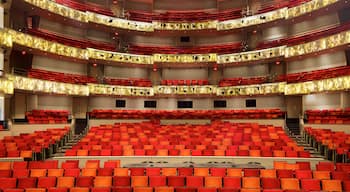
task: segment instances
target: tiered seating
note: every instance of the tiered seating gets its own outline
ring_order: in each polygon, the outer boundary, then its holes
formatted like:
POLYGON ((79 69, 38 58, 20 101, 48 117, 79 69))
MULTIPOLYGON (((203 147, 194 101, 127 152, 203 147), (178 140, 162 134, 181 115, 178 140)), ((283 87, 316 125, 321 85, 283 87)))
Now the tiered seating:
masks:
POLYGON ((262 2, 261 6, 257 13, 258 14, 269 12, 271 11, 285 7, 294 7, 306 2, 311 1, 309 0, 291 0, 289 1, 271 2, 265 3, 267 2, 262 2))
POLYGON ((189 86, 196 85, 207 85, 209 84, 208 80, 162 80, 161 83, 161 85, 169 85, 167 86, 176 85, 185 85, 189 86))
POLYGON ((163 46, 159 46, 153 45, 155 46, 145 45, 139 45, 133 44, 129 45, 128 51, 129 53, 138 54, 144 54, 149 55, 157 53, 168 54, 194 54, 215 53, 219 53, 223 54, 228 53, 233 53, 238 52, 242 50, 242 43, 240 42, 235 42, 233 43, 220 44, 214 45, 210 45, 191 47, 179 47, 163 46))
POLYGON ((318 39, 322 37, 334 34, 350 29, 350 23, 342 23, 344 24, 334 26, 330 26, 327 28, 319 28, 315 30, 308 31, 304 33, 293 36, 291 36, 284 38, 271 40, 259 43, 256 48, 257 49, 264 49, 278 46, 283 45, 288 45, 290 46, 298 44, 305 42, 307 42, 318 39))
POLYGON ((90 118, 103 119, 272 119, 283 118, 285 113, 279 109, 265 109, 243 110, 113 110, 95 109, 89 113, 90 118))
POLYGON ((27 119, 29 124, 48 124, 63 123, 67 123, 68 121, 69 112, 66 110, 34 110, 26 112, 26 119, 27 119))
POLYGON ((110 51, 114 51, 116 50, 116 46, 114 44, 103 42, 86 39, 77 39, 70 37, 65 36, 54 32, 43 29, 39 29, 27 28, 27 33, 52 41, 60 43, 67 45, 76 47, 84 49, 87 48, 93 48, 110 51))
POLYGON ((233 123, 217 121, 209 125, 162 125, 150 122, 136 123, 123 123, 112 125, 103 125, 95 127, 91 127, 87 135, 70 150, 66 150, 66 156, 158 156, 229 156, 282 157, 310 157, 309 153, 304 151, 303 147, 297 146, 296 142, 288 137, 282 127, 267 126, 263 125, 247 123, 233 123))
POLYGON ((114 14, 111 10, 100 6, 100 5, 89 2, 86 2, 82 3, 78 1, 72 0, 56 0, 54 1, 58 3, 81 11, 86 11, 98 13, 104 15, 110 16, 114 16, 114 14))
POLYGON ((309 110, 305 111, 305 113, 307 117, 308 123, 313 124, 350 124, 350 108, 345 108, 347 109, 339 109, 319 110, 309 110))
POLYGON ((40 69, 30 69, 28 72, 28 77, 32 78, 41 79, 45 80, 62 82, 66 83, 77 84, 82 84, 84 85, 88 83, 97 83, 97 82, 96 78, 88 76, 83 75, 71 74, 64 73, 58 72, 49 71, 40 69))
POLYGON ((309 81, 324 79, 333 78, 337 77, 350 75, 350 67, 348 66, 341 66, 343 67, 338 67, 325 69, 312 71, 308 72, 304 72, 289 74, 287 76, 287 82, 290 83, 302 82, 309 81))
POLYGON ((48 129, 45 131, 35 131, 34 133, 26 134, 21 134, 18 136, 5 136, 0 142, 0 157, 15 157, 32 158, 34 153, 42 153, 44 149, 49 149, 50 145, 55 144, 65 139, 65 138, 69 133, 69 128, 57 128, 55 129, 48 129))
POLYGON ((138 79, 134 78, 124 79, 106 78, 104 78, 104 82, 107 84, 114 85, 131 86, 146 87, 152 87, 152 82, 148 79, 138 79))
POLYGON ((326 156, 328 159, 336 161, 347 162, 348 159, 350 159, 350 151, 349 153, 350 145, 350 134, 347 134, 341 131, 333 131, 330 129, 320 129, 309 127, 305 127, 304 130, 304 136, 309 144, 318 149, 318 150, 321 154, 326 156))

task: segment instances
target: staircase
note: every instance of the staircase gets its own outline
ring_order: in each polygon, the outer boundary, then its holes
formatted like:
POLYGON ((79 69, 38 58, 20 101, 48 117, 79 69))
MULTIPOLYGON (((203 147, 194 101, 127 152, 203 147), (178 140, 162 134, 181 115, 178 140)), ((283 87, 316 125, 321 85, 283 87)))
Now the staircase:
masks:
POLYGON ((320 153, 317 149, 313 147, 305 141, 305 138, 301 135, 300 130, 299 118, 287 118, 286 121, 287 130, 290 138, 297 142, 298 146, 300 146, 304 147, 304 150, 310 152, 311 157, 318 158, 325 158, 324 156, 320 154, 320 153))
POLYGON ((293 135, 300 135, 300 128, 299 119, 297 118, 287 118, 286 121, 287 128, 290 134, 293 135))
POLYGON ((71 149, 75 144, 79 142, 82 137, 85 135, 81 134, 78 134, 80 135, 74 135, 71 139, 66 142, 64 146, 58 148, 58 150, 54 153, 52 157, 60 157, 64 156, 65 152, 67 149, 71 149))

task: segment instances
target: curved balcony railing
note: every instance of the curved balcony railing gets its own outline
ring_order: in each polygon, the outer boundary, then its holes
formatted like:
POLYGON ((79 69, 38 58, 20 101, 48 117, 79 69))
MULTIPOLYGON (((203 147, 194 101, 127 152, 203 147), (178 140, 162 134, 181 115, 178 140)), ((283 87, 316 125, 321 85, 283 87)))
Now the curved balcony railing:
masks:
POLYGON ((152 23, 123 19, 87 11, 80 11, 57 3, 52 1, 32 0, 24 0, 25 2, 58 15, 69 18, 73 20, 85 23, 93 23, 116 28, 127 30, 148 32, 152 32, 156 30, 182 31, 199 30, 214 30, 223 31, 267 23, 283 19, 290 19, 304 15, 342 1, 343 0, 314 0, 289 8, 283 8, 247 17, 222 21, 217 20, 219 19, 204 21, 196 21, 176 22, 152 21, 152 23))
POLYGON ((260 50, 237 53, 218 55, 217 53, 195 54, 164 54, 142 55, 124 53, 100 50, 91 48, 83 49, 65 45, 19 32, 10 29, 0 30, 0 45, 8 47, 12 47, 12 44, 15 44, 33 49, 62 56, 83 60, 96 60, 111 61, 121 63, 128 63, 144 65, 151 65, 155 63, 210 63, 224 64, 233 63, 235 64, 283 57, 287 59, 324 51, 334 48, 344 46, 350 43, 350 31, 345 31, 326 37, 305 43, 292 46, 283 46, 260 50))
POLYGON ((350 89, 350 75, 337 77, 290 84, 283 82, 252 85, 247 85, 224 87, 218 87, 214 85, 192 86, 180 85, 182 86, 163 86, 143 87, 123 86, 99 84, 95 84, 81 85, 44 80, 11 75, 7 75, 6 77, 0 79, 0 92, 7 94, 13 94, 15 89, 33 92, 37 92, 64 95, 76 95, 83 96, 96 95, 115 96, 136 97, 169 96, 179 96, 183 95, 190 96, 213 96, 226 97, 243 96, 266 95, 274 95, 278 94, 283 95, 298 95, 314 93, 318 93, 336 91, 346 91, 350 89))

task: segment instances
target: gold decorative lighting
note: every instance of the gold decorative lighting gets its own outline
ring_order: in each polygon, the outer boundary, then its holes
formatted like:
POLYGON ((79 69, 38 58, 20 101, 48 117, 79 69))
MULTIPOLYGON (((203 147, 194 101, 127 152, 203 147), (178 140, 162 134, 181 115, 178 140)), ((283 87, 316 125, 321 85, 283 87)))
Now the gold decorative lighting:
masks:
POLYGON ((164 95, 200 95, 202 94, 207 95, 211 95, 216 93, 216 86, 208 85, 205 85, 201 86, 154 86, 154 92, 155 94, 164 95))
POLYGON ((169 63, 191 63, 210 62, 216 62, 217 60, 217 54, 213 53, 209 53, 207 54, 153 54, 153 60, 154 62, 169 63))
POLYGON ((14 84, 14 89, 18 89, 22 90, 38 92, 57 94, 71 95, 88 96, 89 94, 89 90, 87 86, 83 85, 72 84, 66 83, 57 82, 31 78, 28 78, 20 76, 16 76, 8 75, 9 79, 13 79, 12 80, 14 84))
POLYGON ((217 30, 229 30, 234 29, 251 26, 253 25, 257 25, 274 21, 285 18, 287 10, 287 8, 283 8, 277 10, 251 16, 247 17, 219 22, 217 26, 217 30))
POLYGON ((241 62, 253 61, 258 60, 267 59, 271 58, 280 57, 284 56, 284 51, 286 47, 287 46, 279 46, 281 47, 277 47, 265 49, 260 50, 252 51, 238 53, 219 55, 218 58, 217 63, 220 64, 230 63, 241 62))
POLYGON ((152 56, 144 55, 140 55, 123 53, 107 51, 88 48, 88 57, 92 59, 104 60, 108 61, 112 61, 125 63, 144 64, 153 64, 152 56))
POLYGON ((153 21, 152 23, 154 27, 155 30, 173 30, 178 31, 178 30, 182 31, 197 30, 201 30, 216 29, 218 24, 218 21, 214 20, 210 21, 196 22, 180 22, 182 23, 176 22, 169 22, 153 21))
POLYGON ((104 95, 123 96, 152 96, 154 95, 152 87, 142 87, 122 86, 107 85, 99 84, 89 84, 88 86, 90 95, 104 95))

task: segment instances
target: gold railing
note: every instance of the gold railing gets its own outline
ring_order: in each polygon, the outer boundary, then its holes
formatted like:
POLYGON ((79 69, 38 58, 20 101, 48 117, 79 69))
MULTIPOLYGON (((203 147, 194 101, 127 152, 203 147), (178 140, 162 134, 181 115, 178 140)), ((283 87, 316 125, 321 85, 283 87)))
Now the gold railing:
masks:
POLYGON ((85 23, 89 22, 103 25, 122 29, 138 31, 151 32, 155 30, 209 30, 207 29, 226 30, 234 29, 266 23, 282 19, 288 19, 297 17, 306 14, 333 4, 339 2, 339 0, 313 0, 291 8, 284 8, 265 13, 242 18, 224 21, 219 22, 215 20, 208 21, 188 22, 161 22, 155 21, 152 23, 136 21, 107 16, 95 13, 79 11, 52 1, 44 0, 23 0, 32 5, 59 15, 81 22, 85 23))
POLYGON ((320 92, 331 91, 340 91, 349 90, 350 88, 350 76, 344 76, 342 77, 332 78, 328 79, 318 80, 305 82, 289 84, 286 85, 285 94, 285 95, 304 94, 316 93, 320 92))
POLYGON ((145 65, 149 65, 155 63, 190 63, 213 62, 217 62, 218 64, 235 63, 247 62, 274 58, 281 57, 290 58, 318 52, 337 47, 346 45, 350 43, 350 30, 341 32, 337 34, 326 37, 306 43, 301 44, 288 47, 284 46, 245 52, 229 54, 219 55, 217 53, 195 54, 163 54, 143 55, 131 54, 93 49, 92 48, 82 49, 62 44, 9 29, 0 30, 0 46, 10 47, 14 44, 62 56, 71 57, 83 60, 93 59, 117 62, 120 63, 129 63, 145 65))
POLYGON ((277 47, 259 50, 246 52, 236 53, 231 54, 219 55, 218 58, 217 63, 220 64, 242 62, 254 61, 258 60, 267 59, 278 57, 283 57, 284 55, 285 50, 286 46, 279 46, 281 47, 277 47))
POLYGON ((210 62, 216 62, 217 60, 217 54, 215 53, 209 53, 207 54, 153 54, 153 60, 154 62, 167 63, 191 63, 210 62))
POLYGON ((336 91, 346 91, 350 89, 350 76, 343 76, 335 78, 288 84, 285 82, 250 85, 225 87, 219 87, 215 85, 191 86, 164 86, 142 87, 123 86, 99 84, 95 84, 81 85, 57 82, 12 75, 6 75, 5 77, 0 79, 0 92, 7 94, 13 94, 15 89, 36 92, 55 94, 59 94, 77 96, 101 95, 142 97, 151 97, 157 95, 183 95, 208 96, 206 95, 225 97, 262 95, 281 94, 288 95, 305 94, 336 91))
POLYGON ((87 50, 65 45, 34 36, 12 30, 7 30, 8 35, 11 37, 12 43, 35 49, 46 52, 52 53, 58 55, 69 57, 71 57, 84 60, 88 59, 87 50))
POLYGON ((107 16, 95 13, 89 12, 85 13, 87 14, 88 21, 94 23, 112 27, 117 28, 129 30, 142 31, 146 32, 150 32, 154 31, 154 26, 150 23, 137 21, 133 21, 119 18, 107 16))
POLYGON ((88 49, 88 56, 90 59, 94 59, 119 62, 125 63, 144 64, 153 64, 153 60, 152 56, 144 55, 140 55, 123 53, 107 51, 100 50, 89 48, 88 49))
POLYGON ((152 96, 154 95, 153 88, 151 87, 142 87, 122 86, 110 85, 96 84, 88 84, 89 92, 92 95, 104 95, 123 96, 152 96))
POLYGON ((196 22, 184 22, 180 23, 176 22, 169 22, 153 21, 152 23, 155 30, 178 30, 182 31, 197 30, 201 30, 216 29, 218 25, 218 21, 214 20, 210 21, 196 22))
POLYGON ((239 86, 223 87, 219 87, 218 86, 216 95, 219 96, 243 96, 258 95, 277 94, 283 94, 284 92, 285 87, 286 83, 285 82, 281 82, 279 83, 275 83, 263 84, 253 85, 239 86))
POLYGON ((350 43, 350 31, 345 31, 337 34, 322 38, 314 41, 289 47, 286 48, 285 52, 285 56, 286 58, 304 55, 307 54, 313 53, 340 46, 350 43))
POLYGON ((16 76, 8 75, 8 79, 12 81, 14 85, 13 88, 16 89, 29 91, 47 93, 71 95, 88 96, 89 94, 89 90, 87 86, 74 84, 64 83, 52 81, 30 78, 20 76, 16 76))
POLYGON ((212 95, 216 93, 217 86, 208 85, 204 85, 202 86, 154 86, 154 93, 160 95, 212 95))
POLYGON ((297 17, 305 14, 310 13, 314 11, 325 7, 338 2, 340 0, 313 0, 302 4, 298 6, 292 7, 288 9, 287 10, 286 19, 297 17))
POLYGON ((287 12, 287 8, 284 8, 261 14, 251 16, 243 18, 236 19, 219 22, 217 26, 217 30, 229 30, 256 25, 267 23, 281 19, 285 19, 286 14, 287 12))

